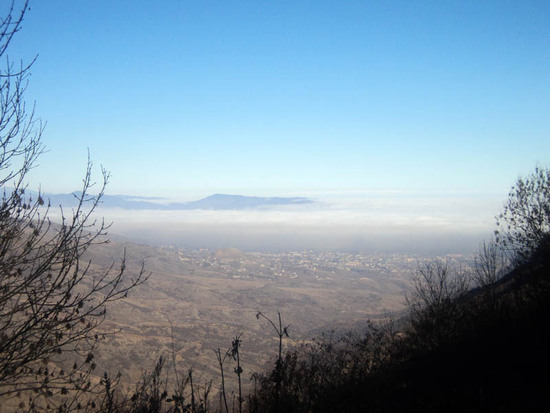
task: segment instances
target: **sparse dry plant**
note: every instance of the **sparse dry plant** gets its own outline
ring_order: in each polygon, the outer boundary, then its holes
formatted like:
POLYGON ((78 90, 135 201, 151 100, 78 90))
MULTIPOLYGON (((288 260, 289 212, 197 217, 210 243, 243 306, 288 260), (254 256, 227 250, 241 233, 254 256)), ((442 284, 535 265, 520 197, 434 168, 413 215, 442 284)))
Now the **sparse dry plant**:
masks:
POLYGON ((221 380, 220 387, 220 406, 222 406, 222 402, 225 409, 225 413, 229 413, 229 409, 227 399, 225 381, 224 364, 226 360, 230 353, 229 350, 222 355, 220 348, 214 350, 217 358, 218 364, 220 368, 220 376, 221 380))
POLYGON ((262 318, 268 321, 271 326, 276 332, 279 338, 278 351, 278 356, 276 362, 275 370, 273 372, 273 379, 276 385, 276 397, 275 404, 279 410, 279 398, 281 389, 282 379, 283 381, 282 374, 283 363, 282 348, 282 342, 284 336, 289 337, 288 330, 291 325, 283 326, 282 320, 280 312, 277 312, 278 318, 278 326, 268 317, 260 311, 258 310, 256 314, 256 318, 258 319, 262 318))
POLYGON ((241 337, 243 333, 239 333, 234 339, 231 346, 230 353, 231 357, 235 360, 236 364, 234 371, 238 378, 238 401, 237 399, 238 405, 239 413, 242 413, 242 406, 244 400, 242 396, 242 384, 241 377, 243 370, 241 366, 240 357, 240 347, 242 343, 241 337))

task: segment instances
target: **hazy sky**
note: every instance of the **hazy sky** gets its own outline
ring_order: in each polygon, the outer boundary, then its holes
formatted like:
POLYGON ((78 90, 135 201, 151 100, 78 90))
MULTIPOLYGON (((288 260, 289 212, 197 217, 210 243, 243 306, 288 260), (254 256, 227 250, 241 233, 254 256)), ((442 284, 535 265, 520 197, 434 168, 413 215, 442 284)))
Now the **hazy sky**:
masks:
POLYGON ((133 1, 95 0, 35 1, 9 51, 10 59, 29 61, 38 53, 26 97, 36 103, 37 113, 48 123, 44 138, 48 150, 32 178, 49 192, 67 192, 79 187, 89 147, 94 161, 113 172, 109 193, 195 198, 216 192, 267 195, 331 193, 359 193, 372 190, 436 192, 460 191, 476 194, 505 194, 518 175, 530 172, 536 164, 547 165, 550 152, 550 2, 546 1, 229 1, 133 1))

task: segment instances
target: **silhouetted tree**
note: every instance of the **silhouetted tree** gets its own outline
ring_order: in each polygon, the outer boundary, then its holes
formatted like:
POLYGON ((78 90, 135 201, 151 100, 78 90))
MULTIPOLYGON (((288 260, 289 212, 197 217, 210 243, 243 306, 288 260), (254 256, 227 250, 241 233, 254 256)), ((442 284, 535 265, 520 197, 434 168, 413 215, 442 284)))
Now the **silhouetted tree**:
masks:
POLYGON ((417 337, 421 337, 424 342, 421 344, 428 348, 438 344, 454 335, 458 330, 457 324, 461 322, 464 309, 459 299, 468 291, 470 282, 469 274, 461 269, 450 268, 447 263, 436 260, 419 266, 412 279, 412 291, 407 297, 407 301, 412 331, 417 337))
POLYGON ((550 232, 550 169, 537 167, 531 175, 519 178, 511 190, 502 213, 497 216, 498 231, 495 230, 497 242, 512 254, 512 258, 521 262, 528 260, 543 240, 550 232))
POLYGON ((478 287, 487 288, 496 283, 504 274, 508 268, 508 263, 501 250, 493 238, 492 239, 487 242, 483 241, 480 246, 478 254, 474 257, 473 264, 473 272, 472 276, 473 280, 478 287))
POLYGON ((6 52, 13 37, 20 29, 28 5, 25 1, 19 10, 13 2, 6 16, 0 20, 0 56, 6 64, 0 70, 0 185, 3 193, 0 203, 0 400, 25 395, 30 397, 21 401, 22 407, 31 409, 37 398, 58 395, 69 397, 71 393, 87 390, 90 386, 87 375, 82 373, 82 366, 89 373, 94 367, 92 352, 100 336, 99 328, 105 316, 106 304, 124 298, 129 290, 146 281, 143 269, 132 278, 125 276, 125 259, 102 272, 92 269, 91 263, 81 259, 87 249, 94 244, 107 242, 104 237, 109 225, 92 217, 102 198, 109 176, 102 168, 103 181, 96 195, 88 194, 92 187, 92 164, 89 158, 80 193, 74 193, 78 205, 70 212, 61 210, 61 223, 53 224, 48 217, 50 206, 40 192, 33 196, 28 194, 26 180, 28 173, 34 166, 43 149, 41 141, 43 126, 27 108, 23 98, 31 65, 15 67, 7 58, 6 52))

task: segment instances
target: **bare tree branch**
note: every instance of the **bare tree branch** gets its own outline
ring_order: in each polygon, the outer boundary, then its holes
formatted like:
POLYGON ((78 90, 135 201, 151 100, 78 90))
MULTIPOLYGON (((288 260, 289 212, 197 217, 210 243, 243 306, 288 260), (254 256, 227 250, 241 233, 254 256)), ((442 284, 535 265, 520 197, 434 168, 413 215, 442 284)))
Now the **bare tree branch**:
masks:
POLYGON ((92 162, 89 156, 80 192, 76 194, 77 206, 69 212, 60 207, 61 223, 53 224, 48 217, 51 207, 42 194, 32 195, 27 192, 26 177, 44 150, 41 139, 45 126, 35 116, 34 107, 29 111, 23 101, 32 62, 16 69, 6 56, 7 49, 13 37, 20 29, 28 4, 26 0, 18 12, 13 1, 6 17, 0 19, 0 59, 6 59, 4 67, 0 69, 0 346, 0 403, 23 392, 29 393, 28 409, 41 397, 49 398, 56 395, 79 394, 92 388, 89 377, 94 368, 93 353, 101 336, 101 329, 108 303, 125 298, 130 290, 146 281, 147 277, 143 269, 132 277, 126 274, 126 256, 101 272, 81 257, 93 245, 107 242, 105 236, 110 225, 93 217, 102 199, 109 179, 108 171, 101 168, 102 179, 95 194, 90 193, 95 184, 92 177, 92 162))

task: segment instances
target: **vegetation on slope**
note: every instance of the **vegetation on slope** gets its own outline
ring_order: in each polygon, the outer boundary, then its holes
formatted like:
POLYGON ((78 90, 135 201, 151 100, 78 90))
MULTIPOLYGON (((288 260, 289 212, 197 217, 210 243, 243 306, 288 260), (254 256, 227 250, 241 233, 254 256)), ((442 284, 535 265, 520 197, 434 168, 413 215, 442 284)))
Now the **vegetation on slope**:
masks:
POLYGON ((550 245, 540 247, 531 259, 514 270, 492 287, 496 290, 494 294, 487 289, 471 290, 457 298, 443 302, 439 308, 426 308, 420 312, 413 308, 404 328, 397 335, 393 328, 373 326, 362 336, 345 336, 337 340, 327 340, 306 348, 292 351, 285 356, 280 375, 284 377, 281 394, 277 396, 273 378, 276 370, 261 377, 262 385, 254 401, 257 411, 439 411, 512 411, 533 410, 549 404, 545 390, 548 386, 548 379, 544 373, 549 365, 547 350, 550 343, 548 271, 550 245))

